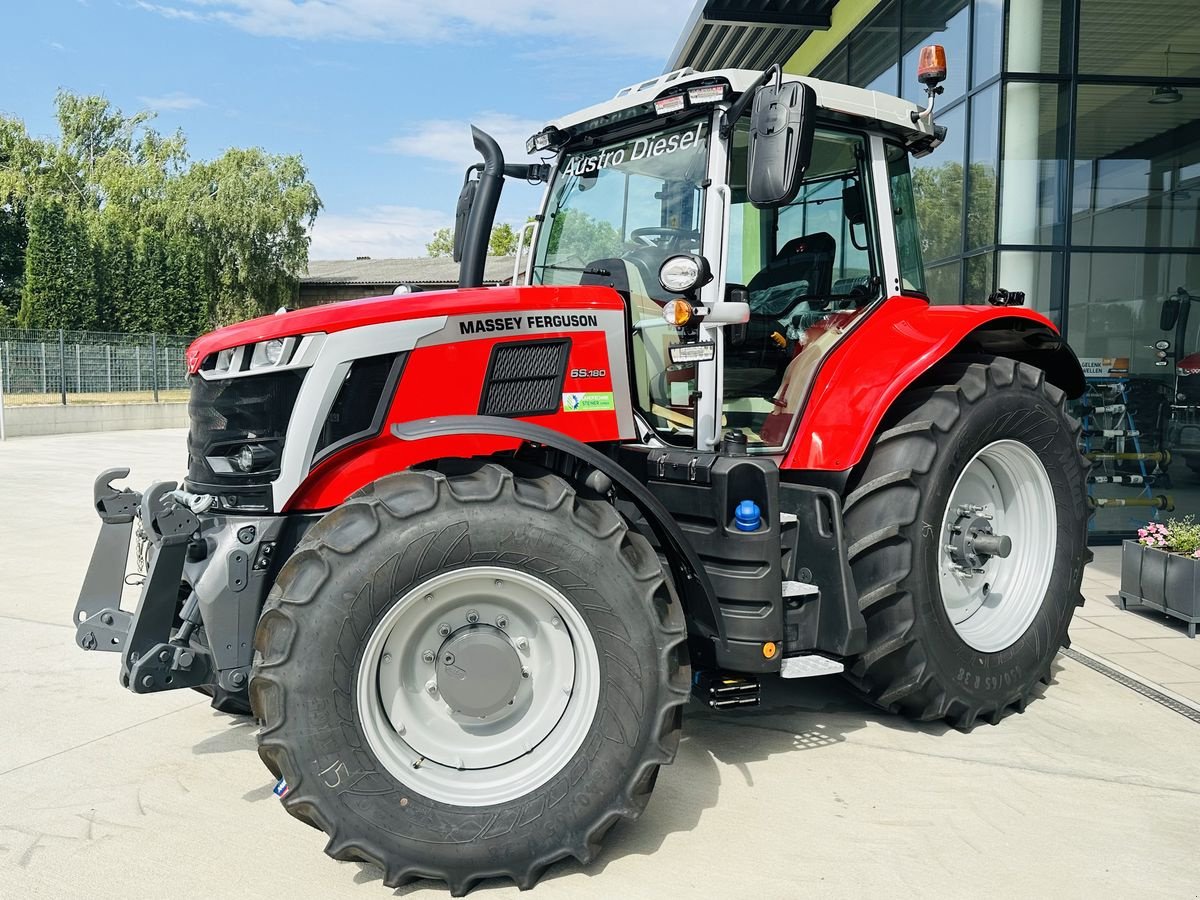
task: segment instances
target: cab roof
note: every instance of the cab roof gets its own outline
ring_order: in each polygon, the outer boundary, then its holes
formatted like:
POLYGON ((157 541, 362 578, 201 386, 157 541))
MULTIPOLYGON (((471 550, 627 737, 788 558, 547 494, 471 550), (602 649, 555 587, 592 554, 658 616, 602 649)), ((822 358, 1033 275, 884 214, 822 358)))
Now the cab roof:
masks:
MULTIPOLYGON (((802 82, 814 88, 818 107, 828 111, 867 120, 903 137, 906 143, 926 142, 935 137, 934 129, 927 117, 914 123, 912 114, 920 109, 912 102, 883 93, 812 78, 784 73, 782 77, 785 82, 802 82)), ((581 124, 606 117, 625 109, 651 102, 663 92, 689 84, 715 78, 722 78, 728 81, 735 96, 749 89, 762 78, 762 71, 742 69, 723 69, 700 72, 690 68, 683 68, 622 89, 612 99, 553 120, 547 124, 565 131, 581 124)))

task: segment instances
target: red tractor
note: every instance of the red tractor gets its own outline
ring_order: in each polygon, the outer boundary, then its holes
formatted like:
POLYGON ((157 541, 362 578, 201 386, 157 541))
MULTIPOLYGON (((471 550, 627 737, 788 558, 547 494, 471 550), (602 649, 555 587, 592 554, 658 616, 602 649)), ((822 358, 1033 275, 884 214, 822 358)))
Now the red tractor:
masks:
POLYGON ((261 722, 259 748, 290 814, 329 834, 329 855, 378 863, 390 887, 421 877, 444 879, 455 896, 496 875, 528 888, 558 859, 592 860, 606 830, 645 808, 660 767, 673 761, 688 697, 722 710, 756 704, 760 680, 841 673, 877 707, 966 729, 1025 706, 1065 642, 1087 555, 1085 465, 1065 402, 1085 387, 1079 363, 1054 326, 1002 290, 988 306, 932 306, 926 295, 908 157, 933 152, 946 134, 931 116, 945 57, 925 55, 928 109, 872 92, 771 71, 673 71, 548 125, 528 142, 537 164, 508 164, 490 136, 472 133, 483 162, 468 169, 456 235, 460 290, 360 300, 264 317, 204 335, 187 352, 191 386, 187 477, 138 492, 109 485, 127 469, 101 474, 94 500, 103 525, 75 614, 80 646, 121 654, 121 684, 138 694, 190 687, 210 692, 218 709, 252 710, 261 722), (505 177, 545 182, 523 285, 480 289, 486 244, 505 177), (121 589, 134 526, 149 563, 136 611, 121 610, 121 589))

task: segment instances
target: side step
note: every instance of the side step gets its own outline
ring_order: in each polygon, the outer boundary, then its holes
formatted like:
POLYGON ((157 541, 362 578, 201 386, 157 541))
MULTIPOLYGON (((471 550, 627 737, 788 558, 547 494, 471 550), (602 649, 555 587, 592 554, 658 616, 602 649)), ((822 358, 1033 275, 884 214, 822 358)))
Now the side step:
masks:
POLYGON ((758 706, 760 702, 760 687, 758 679, 753 676, 704 670, 694 672, 692 687, 693 697, 713 709, 723 709, 758 706))
POLYGON ((786 657, 782 660, 780 673, 781 677, 786 679, 821 676, 840 673, 844 671, 844 663, 815 654, 808 654, 790 657, 786 657))

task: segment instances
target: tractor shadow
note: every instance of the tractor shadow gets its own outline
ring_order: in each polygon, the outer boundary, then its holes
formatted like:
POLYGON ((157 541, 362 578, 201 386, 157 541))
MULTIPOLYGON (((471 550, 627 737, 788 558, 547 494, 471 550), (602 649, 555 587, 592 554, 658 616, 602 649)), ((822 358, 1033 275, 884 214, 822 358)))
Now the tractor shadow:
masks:
MULTIPOLYGON (((748 787, 756 788, 754 765, 781 755, 795 756, 797 766, 803 765, 802 752, 826 749, 845 741, 850 734, 869 726, 938 738, 954 730, 944 722, 920 723, 878 711, 863 701, 838 677, 792 680, 767 680, 763 685, 761 706, 747 711, 714 712, 693 701, 685 708, 683 729, 676 762, 661 771, 650 803, 638 822, 618 822, 605 838, 598 859, 585 867, 571 860, 552 867, 541 880, 601 876, 609 864, 629 856, 647 856, 658 852, 671 835, 695 830, 706 811, 718 805, 723 780, 741 778, 748 787)), ((226 727, 193 747, 196 754, 254 751, 257 723, 251 718, 213 713, 226 727)), ((380 883, 384 873, 374 865, 357 862, 338 863, 355 869, 354 883, 380 883)), ((421 880, 393 891, 396 897, 431 888, 445 890, 443 883, 421 880)), ((488 879, 473 889, 473 896, 512 886, 508 879, 488 879)), ((272 797, 271 783, 246 793, 243 800, 256 803, 272 797)), ((1051 669, 1052 684, 1063 668, 1058 656, 1051 669)), ((1045 686, 1038 686, 1030 700, 1036 704, 1045 686)), ((761 786, 769 798, 771 784, 766 781, 761 786)))
POLYGON ((661 771, 651 802, 637 822, 620 821, 606 837, 600 857, 586 868, 572 861, 556 866, 547 873, 546 880, 581 875, 599 877, 609 864, 628 856, 647 856, 658 852, 670 835, 694 830, 708 809, 718 806, 723 781, 732 778, 741 779, 748 788, 760 787, 769 796, 771 789, 769 781, 756 786, 754 765, 778 756, 795 756, 797 767, 811 765, 801 758, 804 752, 832 747, 872 722, 886 727, 938 736, 952 730, 943 723, 915 723, 872 709, 838 678, 818 678, 789 681, 774 679, 763 683, 761 705, 751 710, 723 712, 710 710, 693 701, 685 708, 683 731, 676 762, 661 771))
MULTIPOLYGON (((953 729, 944 723, 916 723, 876 710, 857 697, 839 678, 815 678, 790 681, 778 679, 764 681, 761 706, 747 711, 715 712, 692 700, 684 710, 683 731, 675 763, 662 769, 648 807, 637 822, 620 821, 605 837, 599 857, 585 868, 573 860, 554 865, 541 880, 601 876, 609 864, 630 856, 647 856, 658 852, 671 835, 695 830, 708 809, 718 806, 723 779, 740 778, 750 787, 755 787, 754 765, 780 755, 795 756, 797 767, 805 765, 802 752, 830 748, 871 723, 898 730, 940 737, 953 729)), ((472 896, 513 887, 507 879, 487 879, 472 891, 472 896)), ((444 890, 442 883, 423 880, 396 890, 396 897, 431 888, 444 890)), ((383 874, 373 866, 358 864, 361 870, 354 878, 359 883, 380 879, 383 874)), ((769 803, 770 782, 763 782, 764 803, 769 803)))

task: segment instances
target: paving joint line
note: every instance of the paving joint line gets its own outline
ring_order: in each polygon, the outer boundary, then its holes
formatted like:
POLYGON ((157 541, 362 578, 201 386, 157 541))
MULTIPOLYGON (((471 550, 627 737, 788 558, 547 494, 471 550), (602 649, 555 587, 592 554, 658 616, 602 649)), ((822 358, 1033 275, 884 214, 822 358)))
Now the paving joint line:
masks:
POLYGON ((1200 725, 1200 706, 1133 672, 1125 669, 1096 654, 1072 648, 1061 648, 1059 653, 1086 666, 1125 687, 1181 715, 1195 723, 1200 725))

